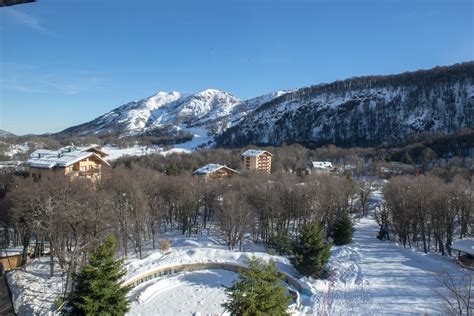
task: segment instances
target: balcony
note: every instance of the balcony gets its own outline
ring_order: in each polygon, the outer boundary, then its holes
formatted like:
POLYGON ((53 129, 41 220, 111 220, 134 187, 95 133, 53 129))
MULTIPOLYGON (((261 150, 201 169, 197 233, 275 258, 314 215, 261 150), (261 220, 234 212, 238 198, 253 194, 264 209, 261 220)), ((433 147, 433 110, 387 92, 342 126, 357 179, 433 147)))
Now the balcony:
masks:
POLYGON ((100 176, 101 172, 101 169, 90 169, 86 171, 80 171, 78 172, 78 176, 83 177, 91 177, 100 176))
POLYGON ((83 178, 92 179, 96 179, 101 177, 101 169, 97 169, 91 169, 83 171, 78 170, 74 170, 66 174, 69 176, 83 178))

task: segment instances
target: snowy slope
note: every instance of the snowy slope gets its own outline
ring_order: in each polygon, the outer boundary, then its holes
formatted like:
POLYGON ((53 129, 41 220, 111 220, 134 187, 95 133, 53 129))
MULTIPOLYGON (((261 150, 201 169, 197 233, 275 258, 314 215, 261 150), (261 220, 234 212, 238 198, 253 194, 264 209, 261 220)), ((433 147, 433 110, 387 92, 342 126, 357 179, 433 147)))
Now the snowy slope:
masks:
POLYGON ((352 78, 342 81, 299 89, 285 94, 265 103, 248 115, 237 125, 228 129, 217 137, 216 144, 229 147, 244 146, 249 144, 276 145, 287 143, 299 143, 307 145, 319 145, 331 143, 341 146, 371 146, 384 143, 395 144, 403 141, 410 135, 426 131, 452 133, 461 128, 474 128, 474 62, 463 64, 395 75, 352 78))
POLYGON ((443 290, 437 278, 438 274, 448 269, 453 274, 470 273, 457 266, 450 260, 437 255, 425 255, 392 243, 380 241, 375 237, 378 231, 378 226, 373 219, 365 218, 356 224, 356 231, 352 245, 338 247, 334 247, 331 253, 330 264, 333 269, 333 274, 324 286, 319 286, 320 294, 313 297, 313 313, 319 313, 329 315, 418 315, 426 314, 433 315, 443 315, 445 311, 441 301, 433 289, 443 290))
MULTIPOLYGON (((459 266, 451 259, 437 255, 420 253, 389 241, 381 241, 376 238, 379 227, 371 214, 355 223, 355 233, 351 244, 339 247, 333 246, 329 263, 332 271, 328 280, 308 281, 318 290, 312 298, 312 308, 302 311, 306 313, 328 315, 446 315, 442 300, 435 291, 445 291, 439 279, 440 274, 447 271, 456 276, 466 275, 473 272, 459 266)), ((381 192, 377 190, 370 202, 372 208, 383 199, 381 192)))
POLYGON ((229 94, 222 91, 210 89, 189 95, 185 95, 178 92, 160 92, 148 98, 138 101, 131 102, 121 106, 102 116, 90 122, 66 130, 61 133, 78 133, 82 135, 112 133, 130 135, 143 133, 157 128, 184 123, 190 124, 204 117, 219 117, 227 115, 234 105, 238 104, 240 101, 229 94))

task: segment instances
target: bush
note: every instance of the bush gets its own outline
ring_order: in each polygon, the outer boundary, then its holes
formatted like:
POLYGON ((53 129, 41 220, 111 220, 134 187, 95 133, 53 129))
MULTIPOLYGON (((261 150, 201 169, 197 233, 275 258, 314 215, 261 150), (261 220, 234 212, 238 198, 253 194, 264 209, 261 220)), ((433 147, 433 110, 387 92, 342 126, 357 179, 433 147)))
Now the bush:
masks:
POLYGON ((168 239, 163 239, 159 241, 159 249, 163 252, 164 252, 168 251, 171 247, 171 241, 168 239))

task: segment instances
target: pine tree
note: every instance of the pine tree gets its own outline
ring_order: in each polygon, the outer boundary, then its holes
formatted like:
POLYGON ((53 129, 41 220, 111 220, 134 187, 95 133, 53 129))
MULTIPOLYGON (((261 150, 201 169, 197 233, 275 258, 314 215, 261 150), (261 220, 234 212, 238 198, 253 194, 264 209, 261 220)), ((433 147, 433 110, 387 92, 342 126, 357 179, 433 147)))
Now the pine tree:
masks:
POLYGON ((279 255, 286 255, 290 253, 291 253, 291 244, 290 239, 288 235, 288 231, 284 229, 277 229, 275 236, 273 236, 271 240, 271 244, 275 249, 279 255))
POLYGON ((123 315, 129 310, 129 303, 126 296, 131 287, 120 287, 121 279, 125 273, 122 269, 122 260, 115 260, 115 242, 113 237, 109 236, 90 257, 89 264, 84 266, 75 278, 76 283, 74 291, 71 294, 71 304, 73 308, 73 314, 80 315, 123 315))
POLYGON ((343 245, 351 243, 354 230, 351 217, 348 212, 344 212, 336 222, 333 231, 332 235, 333 239, 335 245, 343 245))
POLYGON ((246 260, 249 269, 240 272, 240 280, 236 282, 230 287, 226 289, 230 300, 222 305, 225 309, 233 315, 287 315, 286 311, 291 297, 285 294, 285 288, 281 283, 281 278, 278 273, 274 263, 266 263, 260 264, 259 260, 254 258, 246 260))
POLYGON ((330 250, 333 244, 324 242, 323 231, 321 227, 316 223, 307 223, 301 227, 299 237, 294 246, 294 250, 293 264, 298 271, 303 275, 317 277, 321 275, 324 271, 330 255, 330 250))

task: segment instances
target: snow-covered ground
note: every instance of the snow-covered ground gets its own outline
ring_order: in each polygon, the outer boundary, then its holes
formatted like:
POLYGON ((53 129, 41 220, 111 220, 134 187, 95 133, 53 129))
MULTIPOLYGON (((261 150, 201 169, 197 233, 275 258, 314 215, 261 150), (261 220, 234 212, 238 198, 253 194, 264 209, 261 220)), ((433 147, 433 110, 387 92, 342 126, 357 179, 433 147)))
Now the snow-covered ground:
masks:
POLYGON ((223 314, 224 310, 221 305, 226 299, 226 294, 224 290, 224 286, 229 286, 238 279, 238 274, 230 271, 222 270, 202 270, 172 276, 167 278, 151 281, 145 285, 145 289, 141 291, 142 286, 139 286, 132 294, 138 295, 137 300, 133 300, 128 315, 195 315, 198 313, 205 315, 223 314), (137 292, 141 294, 134 294, 137 292))
POLYGON ((193 135, 193 139, 187 142, 182 143, 173 145, 173 148, 167 151, 163 152, 163 154, 174 153, 188 153, 197 148, 201 146, 206 145, 213 140, 213 137, 208 135, 208 131, 204 128, 196 127, 191 128, 187 128, 183 125, 180 125, 180 129, 190 133, 193 135))
POLYGON ((30 148, 28 143, 26 142, 18 144, 13 144, 9 145, 8 149, 4 152, 3 153, 3 154, 12 158, 17 155, 27 153, 29 149, 30 148))
MULTIPOLYGON (((312 311, 305 311, 314 314, 339 315, 446 315, 443 304, 436 291, 445 291, 438 278, 441 273, 448 271, 455 275, 474 273, 460 267, 451 259, 437 255, 420 253, 389 241, 381 241, 376 238, 379 227, 371 215, 356 222, 354 235, 352 244, 340 247, 334 246, 331 252, 330 265, 332 272, 328 280, 311 282, 313 287, 318 290, 312 299, 312 311)), ((372 206, 381 200, 381 191, 376 191, 372 200, 372 206)))
POLYGON ((457 266, 449 259, 436 255, 425 255, 392 243, 380 241, 375 238, 378 231, 378 225, 370 218, 365 218, 357 223, 355 236, 351 245, 334 248, 331 253, 330 265, 333 271, 328 281, 314 286, 323 291, 313 297, 313 313, 325 313, 329 315, 388 315, 418 315, 422 314, 437 315, 445 314, 442 303, 434 289, 442 289, 437 278, 438 273, 448 270, 452 273, 468 273, 457 266))
POLYGON ((55 299, 61 294, 64 280, 61 276, 60 267, 56 264, 56 271, 53 277, 49 278, 50 268, 50 264, 49 257, 41 257, 30 262, 25 269, 20 269, 7 273, 7 279, 12 292, 14 308, 18 315, 53 315, 55 303, 55 299))
POLYGON ((109 161, 112 161, 125 156, 142 156, 150 154, 157 153, 161 152, 161 148, 157 146, 141 146, 137 145, 132 147, 126 148, 122 148, 114 146, 104 146, 102 149, 109 155, 105 158, 109 161))
POLYGON ((172 149, 165 150, 158 146, 146 146, 138 145, 127 148, 121 148, 114 146, 104 146, 103 149, 109 155, 107 158, 108 161, 112 161, 125 156, 141 156, 159 153, 163 155, 174 153, 189 153, 202 145, 206 145, 213 140, 213 137, 208 135, 207 129, 198 127, 192 128, 187 128, 181 125, 179 129, 189 132, 193 135, 193 139, 183 143, 172 145, 172 149))

